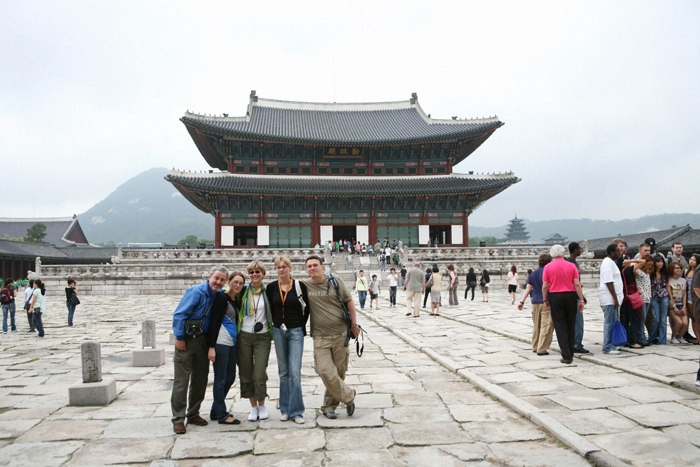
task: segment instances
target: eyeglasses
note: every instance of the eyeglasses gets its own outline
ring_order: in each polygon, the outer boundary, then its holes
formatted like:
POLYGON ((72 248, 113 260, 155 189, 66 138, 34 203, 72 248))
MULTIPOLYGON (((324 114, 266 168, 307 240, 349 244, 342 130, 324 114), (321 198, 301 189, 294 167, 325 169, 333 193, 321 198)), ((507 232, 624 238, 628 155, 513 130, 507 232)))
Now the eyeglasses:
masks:
POLYGON ((290 266, 284 265, 279 265, 281 266, 276 266, 276 270, 280 270, 288 268, 290 266))
POLYGON ((239 286, 245 285, 245 282, 241 281, 232 281, 232 284, 235 285, 241 285, 239 286))

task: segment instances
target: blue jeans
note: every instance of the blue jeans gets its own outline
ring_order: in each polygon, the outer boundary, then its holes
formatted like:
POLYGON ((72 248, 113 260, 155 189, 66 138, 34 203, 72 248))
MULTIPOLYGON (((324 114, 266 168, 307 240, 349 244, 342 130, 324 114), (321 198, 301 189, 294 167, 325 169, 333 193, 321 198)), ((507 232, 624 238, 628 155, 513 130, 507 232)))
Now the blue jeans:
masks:
POLYGON ((33 313, 33 321, 35 328, 38 332, 38 336, 43 338, 45 334, 44 331, 43 323, 42 318, 42 314, 40 313, 33 313))
POLYGON ((577 311, 575 321, 574 349, 583 349, 582 339, 584 332, 584 317, 582 313, 578 311, 578 306, 579 300, 577 300, 577 311))
POLYGON ((467 286, 465 290, 464 298, 466 301, 469 290, 471 289, 472 293, 472 297, 471 300, 474 300, 474 297, 476 285, 471 285, 467 284, 467 286))
POLYGON ((216 356, 213 366, 214 371, 213 394, 213 401, 210 413, 210 418, 221 421, 231 416, 227 409, 225 401, 227 395, 236 378, 236 346, 230 346, 219 344, 215 344, 216 356))
POLYGON ((7 324, 8 314, 10 315, 11 328, 12 332, 17 330, 15 320, 15 314, 16 308, 14 302, 8 304, 2 305, 3 321, 3 332, 7 332, 8 328, 7 324))
POLYGON ((285 332, 274 326, 273 331, 273 337, 278 364, 278 370, 280 381, 279 410, 283 414, 288 414, 291 420, 303 415, 305 408, 302 394, 301 381, 301 369, 304 339, 302 328, 295 328, 289 329, 285 332))
POLYGON ((614 348, 611 343, 613 325, 617 321, 619 308, 617 308, 613 305, 600 306, 604 313, 604 332, 603 345, 602 349, 604 352, 608 352, 615 349, 614 348))
POLYGON ((642 317, 640 325, 638 329, 637 343, 644 345, 648 343, 644 328, 644 325, 646 321, 646 317, 651 303, 644 303, 643 307, 640 309, 641 317, 642 317))
POLYGON ((653 320, 650 328, 650 333, 649 340, 652 341, 658 338, 658 345, 667 345, 667 319, 669 302, 670 298, 668 296, 664 297, 652 297, 651 302, 651 308, 654 314, 654 318, 656 322, 655 328, 653 320))
POLYGON ((361 309, 364 309, 364 306, 366 301, 367 291, 358 291, 358 295, 361 309))
MULTIPOLYGON (((627 340, 628 345, 642 344, 645 340, 640 340, 640 332, 643 338, 644 319, 640 319, 636 309, 634 309, 629 301, 624 301, 622 307, 621 306, 622 323, 627 333, 628 341, 627 340)), ((641 311, 640 309, 640 314, 644 316, 643 308, 641 311)))
POLYGON ((68 324, 69 326, 73 326, 73 318, 76 307, 76 305, 71 305, 69 301, 67 299, 66 304, 68 311, 68 324))
POLYGON ((396 305, 396 300, 397 286, 390 286, 390 295, 389 293, 390 303, 392 305, 396 305))

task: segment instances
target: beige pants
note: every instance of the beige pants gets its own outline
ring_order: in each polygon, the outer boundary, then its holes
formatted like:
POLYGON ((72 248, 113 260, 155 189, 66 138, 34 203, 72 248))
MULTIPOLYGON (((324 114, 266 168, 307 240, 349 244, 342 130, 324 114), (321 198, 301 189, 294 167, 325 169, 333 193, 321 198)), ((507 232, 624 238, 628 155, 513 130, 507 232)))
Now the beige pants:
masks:
POLYGON ((547 351, 551 344, 554 329, 550 311, 547 310, 545 304, 532 304, 533 333, 532 334, 532 350, 541 353, 547 351))
POLYGON ((323 413, 335 411, 340 402, 348 404, 354 400, 354 393, 352 389, 345 384, 344 380, 349 362, 349 350, 350 346, 344 347, 345 334, 333 336, 313 336, 315 366, 315 370, 321 378, 326 389, 324 396, 323 406, 320 408, 323 413))
POLYGON ((411 303, 413 307, 413 316, 419 316, 420 312, 421 299, 422 295, 421 291, 407 291, 406 294, 408 312, 411 313, 411 303))

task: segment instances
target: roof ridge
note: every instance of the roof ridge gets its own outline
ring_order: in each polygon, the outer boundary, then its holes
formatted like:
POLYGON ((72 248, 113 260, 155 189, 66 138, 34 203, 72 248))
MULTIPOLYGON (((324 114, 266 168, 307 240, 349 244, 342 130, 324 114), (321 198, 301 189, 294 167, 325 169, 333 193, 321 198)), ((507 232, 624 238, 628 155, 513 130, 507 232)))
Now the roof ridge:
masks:
POLYGON ((372 179, 393 180, 398 179, 403 180, 407 179, 416 180, 436 180, 448 178, 475 179, 492 179, 511 178, 515 176, 514 172, 478 174, 471 173, 467 174, 458 173, 425 175, 413 175, 408 177, 404 175, 388 176, 353 176, 331 175, 280 175, 258 174, 244 174, 232 173, 224 171, 216 172, 195 172, 183 171, 172 169, 167 176, 187 176, 205 178, 228 177, 257 179, 266 178, 264 179, 283 180, 289 179, 298 180, 325 179, 334 180, 361 180, 372 179))
POLYGON ((64 222, 73 221, 73 217, 59 217, 55 218, 0 218, 0 222, 64 222))

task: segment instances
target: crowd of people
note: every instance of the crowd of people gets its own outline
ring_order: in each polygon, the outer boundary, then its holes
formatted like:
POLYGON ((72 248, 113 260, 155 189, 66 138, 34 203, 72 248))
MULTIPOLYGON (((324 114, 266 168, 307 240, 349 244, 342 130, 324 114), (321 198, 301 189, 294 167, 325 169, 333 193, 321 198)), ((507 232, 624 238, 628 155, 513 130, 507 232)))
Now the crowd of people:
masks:
MULTIPOLYGON (((206 391, 210 360, 214 369, 213 400, 209 418, 221 424, 241 424, 227 408, 225 400, 238 371, 242 398, 250 400, 251 410, 247 420, 252 421, 269 419, 270 415, 265 403, 267 397, 267 368, 271 348, 274 343, 280 381, 279 402, 280 420, 303 424, 305 407, 301 387, 301 370, 304 341, 308 321, 314 348, 314 366, 326 389, 321 411, 329 419, 337 418, 336 410, 340 403, 344 403, 347 415, 352 416, 355 410, 355 391, 344 382, 349 360, 349 348, 345 338, 358 336, 360 332, 352 294, 341 278, 324 274, 323 260, 317 256, 309 256, 305 262, 308 278, 302 281, 292 277, 292 263, 283 255, 274 261, 277 280, 265 283, 267 271, 262 261, 254 260, 248 265, 245 272, 229 272, 223 265, 212 268, 208 280, 187 290, 173 314, 173 332, 176 338, 174 362, 174 381, 171 400, 173 431, 185 434, 187 424, 208 425, 208 421, 199 414, 206 391)), ((362 276, 365 298, 368 290, 378 294, 377 286, 362 276)))

